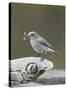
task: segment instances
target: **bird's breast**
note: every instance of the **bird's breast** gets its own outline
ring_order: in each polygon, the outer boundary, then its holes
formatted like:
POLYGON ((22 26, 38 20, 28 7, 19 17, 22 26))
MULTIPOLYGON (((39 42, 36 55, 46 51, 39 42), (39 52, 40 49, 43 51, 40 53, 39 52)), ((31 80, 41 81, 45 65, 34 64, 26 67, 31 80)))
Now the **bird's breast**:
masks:
POLYGON ((36 40, 30 40, 31 45, 34 50, 39 53, 40 53, 44 52, 42 51, 40 43, 36 40))

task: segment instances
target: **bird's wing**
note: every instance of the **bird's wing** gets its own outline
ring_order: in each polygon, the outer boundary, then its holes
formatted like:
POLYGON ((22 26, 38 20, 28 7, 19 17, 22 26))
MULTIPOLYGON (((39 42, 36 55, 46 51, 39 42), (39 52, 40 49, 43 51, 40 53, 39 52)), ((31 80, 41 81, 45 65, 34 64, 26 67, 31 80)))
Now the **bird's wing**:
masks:
POLYGON ((38 41, 43 45, 52 49, 53 49, 53 48, 49 42, 45 39, 41 37, 37 39, 39 40, 38 41))

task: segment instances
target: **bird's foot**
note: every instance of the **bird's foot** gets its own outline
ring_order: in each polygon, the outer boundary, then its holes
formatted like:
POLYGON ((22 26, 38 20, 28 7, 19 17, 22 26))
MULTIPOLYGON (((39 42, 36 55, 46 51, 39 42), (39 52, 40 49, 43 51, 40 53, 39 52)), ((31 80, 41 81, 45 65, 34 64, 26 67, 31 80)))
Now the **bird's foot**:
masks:
POLYGON ((42 54, 38 53, 38 54, 34 56, 37 57, 38 57, 42 54))
POLYGON ((42 57, 40 57, 40 62, 44 61, 44 58, 42 57))

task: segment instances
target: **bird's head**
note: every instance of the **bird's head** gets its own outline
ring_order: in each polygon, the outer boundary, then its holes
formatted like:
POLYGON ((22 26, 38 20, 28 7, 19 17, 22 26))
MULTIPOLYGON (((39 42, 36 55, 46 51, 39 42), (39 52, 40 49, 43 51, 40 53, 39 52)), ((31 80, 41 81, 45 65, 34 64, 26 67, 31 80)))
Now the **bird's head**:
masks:
POLYGON ((38 38, 39 34, 38 36, 38 33, 34 32, 29 32, 28 35, 29 38, 32 39, 38 38))

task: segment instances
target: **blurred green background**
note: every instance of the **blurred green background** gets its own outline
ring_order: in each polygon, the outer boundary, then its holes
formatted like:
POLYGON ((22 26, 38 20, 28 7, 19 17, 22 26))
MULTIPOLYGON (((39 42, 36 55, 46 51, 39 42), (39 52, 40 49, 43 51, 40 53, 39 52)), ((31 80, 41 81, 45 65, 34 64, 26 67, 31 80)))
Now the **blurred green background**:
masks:
POLYGON ((63 6, 46 5, 29 4, 16 3, 12 3, 11 6, 11 57, 12 61, 14 59, 25 57, 35 56, 37 54, 32 48, 29 42, 29 40, 24 41, 23 39, 24 33, 25 32, 35 31, 48 40, 51 45, 59 51, 59 53, 60 54, 56 55, 49 53, 46 55, 44 55, 44 58, 48 59, 54 62, 55 66, 55 68, 57 68, 61 69, 65 68, 65 7, 63 6))

